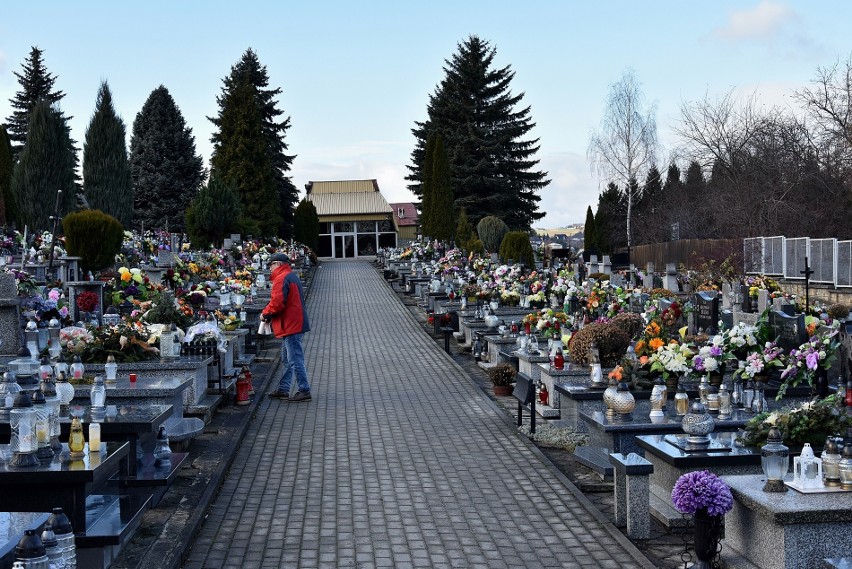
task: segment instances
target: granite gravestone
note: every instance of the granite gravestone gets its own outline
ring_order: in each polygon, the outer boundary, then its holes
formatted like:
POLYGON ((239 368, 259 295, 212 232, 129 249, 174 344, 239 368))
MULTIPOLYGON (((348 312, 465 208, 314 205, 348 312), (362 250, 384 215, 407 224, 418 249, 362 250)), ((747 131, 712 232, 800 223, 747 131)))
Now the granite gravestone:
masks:
POLYGON ((724 329, 729 330, 733 328, 734 322, 734 314, 732 310, 728 309, 725 309, 720 312, 720 318, 722 325, 724 329))
POLYGON ((798 347, 807 340, 807 333, 804 322, 804 315, 800 314, 792 316, 776 310, 772 310, 769 314, 769 325, 772 331, 772 335, 777 339, 778 346, 787 351, 798 347))
POLYGON ((696 316, 696 327, 709 335, 714 334, 718 331, 718 324, 720 316, 720 302, 719 295, 714 291, 702 291, 695 294, 696 316))
POLYGON ((20 316, 20 300, 17 293, 17 285, 13 273, 0 272, 0 353, 5 356, 7 355, 16 356, 22 344, 22 336, 20 316))

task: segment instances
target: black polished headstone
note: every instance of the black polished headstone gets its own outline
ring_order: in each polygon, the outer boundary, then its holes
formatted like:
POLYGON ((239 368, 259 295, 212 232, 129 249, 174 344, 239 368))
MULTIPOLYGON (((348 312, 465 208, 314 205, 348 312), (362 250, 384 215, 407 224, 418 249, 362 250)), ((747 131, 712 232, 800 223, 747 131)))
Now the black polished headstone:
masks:
POLYGON ((722 321, 723 327, 727 330, 733 329, 734 323, 734 318, 733 311, 729 310, 730 309, 726 309, 721 311, 720 316, 720 320, 722 321))
POLYGON ((791 316, 775 310, 771 310, 769 316, 769 325, 772 331, 772 335, 776 338, 779 346, 785 350, 790 350, 798 347, 807 340, 807 333, 804 322, 804 316, 801 314, 791 316))
POLYGON ((702 291, 695 294, 696 314, 696 326, 708 334, 715 334, 718 330, 718 324, 720 316, 720 302, 719 295, 714 291, 702 291))

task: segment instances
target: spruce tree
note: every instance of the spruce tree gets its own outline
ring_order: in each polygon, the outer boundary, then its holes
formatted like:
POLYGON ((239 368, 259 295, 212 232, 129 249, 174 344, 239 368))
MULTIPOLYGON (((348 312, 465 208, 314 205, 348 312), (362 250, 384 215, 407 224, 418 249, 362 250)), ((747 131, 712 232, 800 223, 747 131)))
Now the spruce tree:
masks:
POLYGON ((130 147, 130 168, 133 187, 134 205, 134 226, 139 227, 168 229, 173 232, 183 230, 185 211, 202 184, 205 173, 201 156, 196 154, 195 140, 180 111, 166 87, 161 85, 151 93, 134 121, 130 147))
POLYGON ((256 224, 262 236, 271 237, 278 235, 280 227, 280 201, 276 190, 274 174, 267 150, 266 138, 264 134, 261 111, 257 103, 257 88, 244 76, 241 81, 220 99, 220 106, 218 142, 214 148, 211 165, 223 179, 235 185, 239 194, 245 217, 256 224))
POLYGON ((433 236, 433 227, 431 213, 434 190, 433 180, 434 162, 435 136, 430 134, 427 139, 426 148, 421 167, 421 175, 422 183, 421 188, 420 219, 420 223, 422 235, 429 237, 433 236))
POLYGON ((524 139, 535 125, 530 119, 530 107, 518 108, 524 94, 513 95, 508 87, 515 74, 509 66, 498 68, 493 67, 496 49, 475 35, 458 45, 458 52, 446 62, 444 78, 430 97, 427 121, 415 123, 414 134, 416 143, 411 155, 409 189, 418 196, 422 195, 422 168, 429 133, 441 135, 450 160, 451 184, 455 191, 455 208, 465 207, 473 224, 489 215, 500 217, 513 229, 528 230, 532 222, 543 217, 544 213, 538 211, 538 191, 547 185, 546 172, 534 170, 539 161, 534 158, 539 148, 538 139, 524 139))
POLYGON ((203 248, 212 243, 215 246, 220 246, 226 236, 238 229, 238 221, 240 213, 240 201, 234 186, 220 178, 215 171, 211 175, 209 181, 196 195, 186 212, 186 229, 194 246, 203 248))
POLYGON ((652 165, 649 169, 638 199, 634 206, 634 222, 633 231, 634 243, 638 244, 658 242, 658 229, 664 221, 665 217, 664 213, 665 205, 663 198, 663 189, 661 175, 656 165, 652 165))
POLYGON ((60 113, 52 108, 47 100, 43 100, 34 106, 26 142, 13 173, 11 188, 16 200, 20 204, 22 221, 32 232, 53 230, 52 216, 57 213, 56 222, 74 209, 76 201, 76 190, 75 159, 65 123, 60 113))
POLYGON ((13 163, 11 143, 4 125, 0 124, 0 224, 4 225, 16 222, 16 216, 14 204, 12 200, 11 184, 14 162, 13 163))
MULTIPOLYGON (((617 184, 610 182, 605 191, 600 194, 595 219, 597 242, 601 255, 613 253, 617 249, 626 245, 627 194, 621 190, 617 184)), ((631 180, 631 190, 634 196, 638 194, 638 184, 635 180, 631 180)))
POLYGON ((100 210, 114 217, 127 229, 132 225, 134 205, 133 189, 126 145, 126 130, 124 122, 116 113, 112 100, 112 96, 107 82, 103 80, 98 92, 95 110, 86 133, 83 162, 84 192, 90 208, 100 210))
POLYGON ((280 120, 283 111, 277 108, 276 98, 282 93, 280 88, 268 89, 269 80, 266 67, 261 65, 255 52, 248 48, 238 63, 232 66, 230 75, 223 80, 222 94, 217 99, 220 109, 217 117, 208 117, 220 131, 214 133, 211 140, 216 146, 226 142, 222 137, 222 120, 225 109, 224 105, 230 93, 239 85, 242 80, 246 80, 255 87, 255 94, 262 125, 261 129, 266 145, 265 151, 272 170, 273 179, 279 202, 276 208, 280 215, 280 225, 277 233, 287 239, 293 235, 294 212, 299 192, 288 175, 295 155, 287 155, 288 145, 285 141, 286 132, 290 127, 290 117, 280 120))
POLYGON ((319 233, 319 219, 315 205, 310 201, 303 197, 296 208, 294 216, 294 238, 301 243, 309 247, 313 250, 317 249, 319 233))
POLYGON ((452 240, 454 227, 453 192, 451 185, 451 178, 448 158, 443 143, 442 139, 439 135, 435 141, 433 170, 432 171, 433 196, 429 215, 433 225, 433 237, 441 241, 447 242, 452 240))
MULTIPOLYGON (((64 117, 56 104, 65 96, 65 92, 54 90, 54 85, 57 78, 46 70, 42 57, 43 51, 37 47, 33 46, 29 55, 23 65, 23 73, 14 72, 22 88, 10 101, 14 113, 7 118, 8 135, 12 143, 13 158, 17 161, 26 141, 33 109, 37 103, 43 100, 47 100, 56 113, 58 112, 69 135, 70 145, 73 149, 75 143, 70 138, 70 127, 67 122, 73 117, 64 117)), ((75 156, 76 167, 76 151, 75 156)))

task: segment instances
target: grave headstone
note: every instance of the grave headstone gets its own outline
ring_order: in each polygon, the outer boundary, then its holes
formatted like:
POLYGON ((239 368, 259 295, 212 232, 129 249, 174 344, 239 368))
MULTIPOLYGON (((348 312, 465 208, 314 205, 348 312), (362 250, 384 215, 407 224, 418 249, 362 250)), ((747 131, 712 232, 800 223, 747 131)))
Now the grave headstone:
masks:
POLYGON ((241 235, 239 234, 231 234, 230 237, 233 243, 240 243, 241 241, 241 235))
POLYGON ((804 315, 800 314, 796 315, 790 315, 774 310, 769 313, 769 324, 773 336, 777 338, 778 346, 785 350, 790 350, 798 347, 807 340, 807 333, 804 322, 804 315))
POLYGON ((170 251, 162 250, 158 252, 157 264, 158 267, 175 267, 175 255, 170 251))
POLYGON ((657 309, 660 314, 669 308, 670 308, 673 303, 673 301, 664 298, 660 298, 657 302, 657 309))
POLYGON ((619 273, 612 273, 610 280, 611 285, 617 287, 623 287, 625 284, 624 277, 619 273))
POLYGON ((666 271, 663 284, 663 287, 669 290, 674 291, 678 291, 679 287, 677 279, 677 271, 675 263, 666 263, 666 271))
POLYGON ((601 263, 600 264, 599 272, 607 274, 611 274, 612 270, 612 265, 610 256, 604 255, 601 263))
POLYGON ((723 309, 720 314, 720 319, 724 328, 727 330, 732 329, 734 325, 734 314, 732 310, 728 309, 723 309))
POLYGON ((761 289, 758 291, 757 302, 757 312, 761 314, 768 308, 769 302, 769 292, 765 289, 761 289))
POLYGON ((643 281, 643 289, 650 290, 654 288, 654 276, 652 272, 649 272, 645 274, 643 281))
POLYGON ((752 312, 752 302, 751 297, 749 293, 749 285, 740 285, 740 292, 742 299, 741 308, 743 312, 752 312))
POLYGON ((695 294, 694 300, 696 307, 696 315, 695 324, 697 328, 708 334, 715 334, 718 330, 718 323, 720 318, 719 295, 714 291, 702 291, 695 294))
POLYGON ((17 293, 17 287, 14 274, 6 272, 0 272, 0 343, 0 354, 16 356, 22 344, 22 338, 20 318, 20 300, 17 293))
POLYGON ((228 250, 230 250, 233 246, 233 241, 229 238, 225 238, 223 241, 223 249, 228 250))
POLYGON ((731 285, 727 283, 723 283, 722 288, 722 293, 721 297, 722 309, 732 309, 732 289, 731 285))

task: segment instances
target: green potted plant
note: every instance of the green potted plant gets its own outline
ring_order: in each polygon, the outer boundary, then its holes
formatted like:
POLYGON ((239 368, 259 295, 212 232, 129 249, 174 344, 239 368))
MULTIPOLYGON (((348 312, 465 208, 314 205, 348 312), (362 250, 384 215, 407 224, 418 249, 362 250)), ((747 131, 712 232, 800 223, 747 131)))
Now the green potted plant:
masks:
POLYGON ((513 365, 506 363, 499 363, 488 370, 489 377, 492 382, 495 396, 507 396, 512 394, 513 386, 517 372, 513 365))

